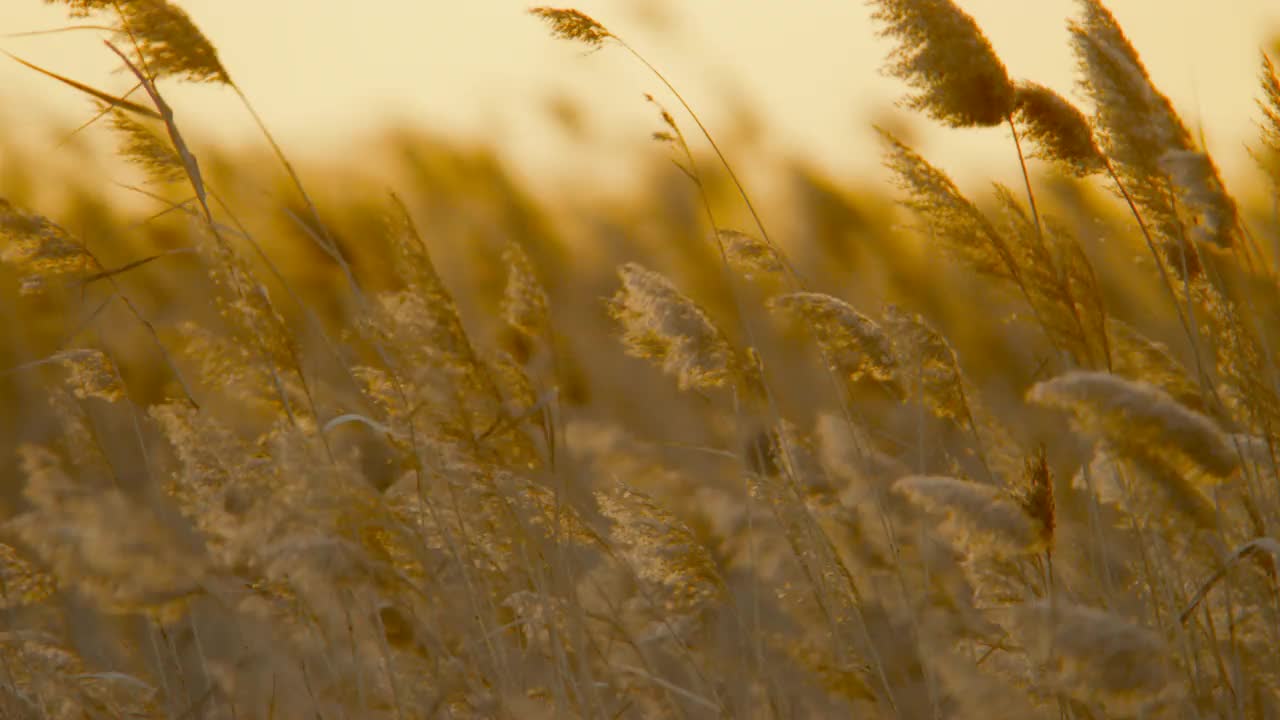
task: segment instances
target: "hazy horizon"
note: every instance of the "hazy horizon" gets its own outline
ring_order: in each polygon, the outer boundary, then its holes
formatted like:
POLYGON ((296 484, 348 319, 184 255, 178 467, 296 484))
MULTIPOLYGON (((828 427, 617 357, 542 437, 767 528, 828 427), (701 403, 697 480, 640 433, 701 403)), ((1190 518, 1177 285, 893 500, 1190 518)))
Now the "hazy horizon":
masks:
MULTIPOLYGON (((374 0, 354 6, 323 8, 301 1, 185 0, 180 2, 217 46, 223 61, 290 152, 304 157, 342 159, 332 149, 387 125, 416 126, 454 138, 488 143, 518 171, 530 175, 593 181, 616 180, 634 160, 654 151, 645 140, 657 122, 641 94, 661 90, 656 81, 615 47, 592 53, 551 38, 521 0, 456 3, 374 0), (580 113, 582 134, 574 141, 558 126, 552 106, 580 113)), ((890 118, 904 87, 880 72, 889 44, 879 39, 864 2, 800 0, 783 5, 710 0, 690 5, 630 0, 584 0, 578 6, 627 39, 666 72, 718 133, 731 134, 744 109, 759 122, 765 151, 801 157, 837 175, 853 177, 875 173, 880 159, 869 126, 890 118)), ((1280 31, 1280 7, 1262 0, 1235 0, 1225 4, 1115 0, 1109 3, 1162 90, 1171 97, 1189 124, 1202 133, 1229 177, 1239 175, 1250 163, 1244 146, 1255 138, 1258 48, 1280 31)), ((1015 77, 1032 79, 1073 95, 1074 75, 1065 26, 1075 7, 1069 0, 1014 4, 998 0, 959 0, 978 21, 1015 77)), ((59 138, 48 136, 51 123, 70 128, 89 116, 88 105, 75 92, 7 60, 0 69, 10 107, 4 118, 11 131, 53 148, 59 138)), ((129 87, 94 32, 65 33, 0 39, 0 47, 52 70, 111 90, 129 87)), ((259 142, 249 118, 224 89, 174 85, 170 91, 185 128, 208 141, 259 142)), ((988 152, 1006 152, 1004 130, 961 134, 912 118, 916 141, 932 158, 961 177, 990 175, 988 152)), ((33 0, 13 0, 6 18, 12 32, 46 30, 70 25, 61 8, 33 0)))

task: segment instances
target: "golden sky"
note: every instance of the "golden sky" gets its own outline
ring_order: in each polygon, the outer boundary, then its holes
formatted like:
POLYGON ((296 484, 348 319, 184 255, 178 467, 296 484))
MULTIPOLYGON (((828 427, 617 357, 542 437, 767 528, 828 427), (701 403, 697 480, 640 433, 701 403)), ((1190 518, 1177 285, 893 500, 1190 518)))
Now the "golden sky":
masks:
MULTIPOLYGON (((543 26, 523 12, 530 2, 515 0, 178 0, 219 48, 224 63, 291 153, 341 153, 354 133, 395 119, 467 138, 490 140, 521 172, 537 177, 613 178, 642 155, 661 152, 646 140, 658 123, 641 95, 661 88, 617 48, 592 53, 549 37, 543 26), (552 97, 582 108, 588 141, 571 144, 547 111, 552 97)), ((713 128, 731 129, 735 102, 752 108, 764 125, 764 146, 775 152, 800 153, 843 177, 878 171, 879 153, 869 129, 905 91, 899 82, 878 72, 890 45, 878 38, 862 0, 582 0, 577 5, 627 40, 665 71, 713 128)), ((1275 0, 1110 0, 1111 8, 1142 55, 1153 77, 1193 128, 1202 127, 1209 146, 1230 176, 1249 168, 1244 145, 1255 141, 1258 48, 1280 33, 1280 3, 1275 0)), ((983 27, 1012 74, 1073 94, 1073 64, 1064 23, 1074 12, 1072 0, 957 0, 983 27)), ((58 134, 47 132, 55 120, 71 124, 87 116, 89 106, 72 92, 0 57, 5 126, 54 147, 58 134)), ((0 39, 0 47, 59 72, 117 91, 129 86, 93 32, 0 39)), ((957 131, 937 128, 921 118, 916 140, 928 158, 962 177, 1008 163, 1008 144, 1003 130, 957 131)), ((180 122, 211 139, 253 138, 251 122, 226 91, 214 88, 173 89, 180 122)), ((17 32, 66 26, 64 14, 38 0, 3 0, 0 31, 17 32)))

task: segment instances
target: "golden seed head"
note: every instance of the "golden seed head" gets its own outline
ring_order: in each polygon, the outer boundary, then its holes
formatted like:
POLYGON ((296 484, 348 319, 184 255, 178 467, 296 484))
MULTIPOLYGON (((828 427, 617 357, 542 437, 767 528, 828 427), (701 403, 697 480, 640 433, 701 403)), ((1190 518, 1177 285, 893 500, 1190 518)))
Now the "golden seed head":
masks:
POLYGON ((952 127, 991 126, 1003 123, 1014 109, 1015 90, 1005 67, 975 21, 950 0, 872 0, 875 18, 885 25, 880 35, 898 40, 900 44, 891 54, 886 72, 903 80, 917 92, 906 100, 909 107, 926 112, 931 117, 952 127))
POLYGON ((1234 201, 1226 191, 1216 166, 1210 156, 1203 152, 1183 150, 1170 150, 1160 158, 1160 167, 1168 176, 1192 224, 1191 235, 1195 240, 1226 248, 1232 246, 1238 219, 1238 210, 1234 201))
POLYGON ((605 41, 613 36, 605 27, 584 13, 574 9, 561 9, 546 7, 534 7, 528 12, 544 20, 550 25, 552 34, 558 38, 582 42, 593 47, 601 47, 605 41))
POLYGON ((1259 105, 1263 112, 1265 117, 1262 134, 1263 143, 1274 153, 1280 154, 1280 79, 1277 75, 1275 66, 1264 52, 1261 56, 1262 65, 1260 76, 1265 99, 1259 101, 1259 105))
POLYGON ((85 17, 97 12, 112 12, 116 19, 114 30, 120 37, 135 45, 140 53, 145 71, 156 78, 170 76, 197 82, 206 82, 231 85, 231 79, 219 58, 215 47, 183 10, 167 0, 46 0, 46 2, 66 5, 71 17, 85 17))
POLYGON ((1161 389, 1147 383, 1125 379, 1105 372, 1071 371, 1050 380, 1039 382, 1028 391, 1028 401, 1038 405, 1070 411, 1083 429, 1106 441, 1129 457, 1149 454, 1150 448, 1163 448, 1165 454, 1180 455, 1189 463, 1219 477, 1227 477, 1238 467, 1239 459, 1233 446, 1211 419, 1180 404, 1161 389))
POLYGON ((1017 86, 1016 117, 1025 136, 1037 147, 1037 157, 1063 165, 1073 173, 1082 177, 1105 169, 1105 160, 1093 137, 1092 128, 1083 113, 1059 94, 1048 88, 1033 82, 1020 82, 1017 86))
POLYGON ((1005 555, 1014 555, 1038 551, 1046 538, 1043 531, 1013 498, 994 487, 944 476, 928 476, 914 475, 898 479, 893 486, 894 490, 921 508, 946 516, 948 523, 940 530, 962 549, 971 553, 1005 555))
POLYGON ((611 300, 610 312, 623 326, 625 344, 630 355, 659 362, 664 371, 676 377, 681 389, 696 388, 706 390, 723 386, 740 374, 740 365, 730 344, 705 311, 678 290, 665 276, 629 262, 618 269, 622 287, 611 300))

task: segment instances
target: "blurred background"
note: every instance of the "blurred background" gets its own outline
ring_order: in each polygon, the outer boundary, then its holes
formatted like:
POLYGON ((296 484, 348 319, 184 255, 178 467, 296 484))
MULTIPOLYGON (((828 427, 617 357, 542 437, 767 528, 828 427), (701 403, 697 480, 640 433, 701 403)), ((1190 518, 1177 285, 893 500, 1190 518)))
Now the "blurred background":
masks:
MULTIPOLYGON (((184 0, 180 3, 218 47, 223 61, 291 154, 299 158, 336 160, 390 126, 425 129, 449 139, 491 148, 536 193, 555 193, 567 185, 621 190, 632 180, 638 163, 655 152, 647 137, 658 121, 641 94, 651 92, 670 104, 653 78, 616 47, 593 53, 553 39, 526 11, 527 0, 376 0, 324 3, 301 0, 184 0)), ((856 0, 798 0, 744 3, 733 0, 582 0, 576 5, 632 44, 666 73, 721 136, 753 147, 752 158, 793 157, 842 178, 878 177, 880 157, 869 126, 888 123, 909 136, 927 156, 962 180, 1015 179, 1005 153, 1006 130, 955 133, 894 110, 904 87, 879 72, 891 45, 877 37, 865 4, 856 0)), ((1204 139, 1229 178, 1237 179, 1253 167, 1241 138, 1255 137, 1258 52, 1280 33, 1280 5, 1272 0, 1113 0, 1108 4, 1139 49, 1155 81, 1204 139)), ((988 35, 1014 77, 1033 79, 1072 96, 1074 79, 1065 23, 1074 11, 1071 0, 958 0, 988 35)), ((80 31, 14 37, 19 33, 68 27, 63 8, 34 0, 8 0, 0 14, 0 48, 70 77, 118 91, 130 86, 95 32, 80 31)), ((7 59, 0 63, 1 118, 11 145, 20 145, 54 170, 69 131, 91 115, 89 104, 74 92, 7 59)), ((253 124, 231 93, 217 88, 177 86, 170 91, 187 130, 217 144, 259 143, 253 124)))

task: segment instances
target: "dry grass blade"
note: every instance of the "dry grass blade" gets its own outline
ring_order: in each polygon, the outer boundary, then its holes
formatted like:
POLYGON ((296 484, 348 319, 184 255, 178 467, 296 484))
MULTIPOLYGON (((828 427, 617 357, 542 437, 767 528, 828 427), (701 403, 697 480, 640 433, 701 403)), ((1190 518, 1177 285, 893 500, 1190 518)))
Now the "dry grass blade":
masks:
POLYGON ((1276 570, 1280 565, 1280 542, 1272 538, 1260 537, 1252 540, 1236 548, 1217 571, 1202 583, 1179 616, 1179 622, 1184 626, 1208 594, 1229 571, 1244 558, 1256 553, 1265 551, 1271 555, 1271 575, 1274 579, 1276 570))
POLYGON ((204 214, 204 218, 210 230, 221 243, 225 244, 220 235, 208 202, 208 193, 196 157, 190 150, 176 123, 173 111, 160 93, 151 79, 118 48, 107 41, 106 46, 121 59, 142 85, 151 99, 165 124, 173 148, 181 162, 187 177, 199 201, 204 214))
POLYGON ((0 51, 17 62, 48 77, 56 80, 95 98, 112 107, 118 107, 140 115, 157 119, 162 117, 160 113, 155 110, 100 90, 45 69, 4 51, 0 51))

